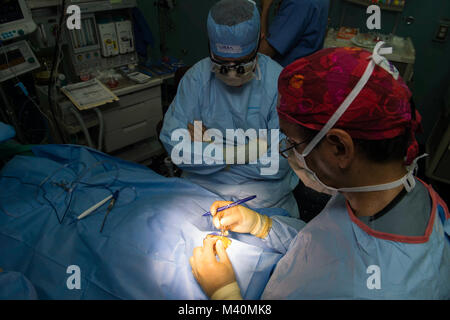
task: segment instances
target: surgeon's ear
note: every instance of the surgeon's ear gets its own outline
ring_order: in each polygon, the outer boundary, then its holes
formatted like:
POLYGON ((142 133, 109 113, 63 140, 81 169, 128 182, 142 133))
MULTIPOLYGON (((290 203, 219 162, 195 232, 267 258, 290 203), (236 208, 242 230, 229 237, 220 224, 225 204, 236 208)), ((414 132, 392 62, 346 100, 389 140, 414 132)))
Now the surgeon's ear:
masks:
POLYGON ((336 159, 338 164, 341 169, 345 169, 349 167, 355 156, 355 148, 352 137, 345 131, 340 129, 331 129, 327 134, 325 138, 331 149, 332 156, 336 159))

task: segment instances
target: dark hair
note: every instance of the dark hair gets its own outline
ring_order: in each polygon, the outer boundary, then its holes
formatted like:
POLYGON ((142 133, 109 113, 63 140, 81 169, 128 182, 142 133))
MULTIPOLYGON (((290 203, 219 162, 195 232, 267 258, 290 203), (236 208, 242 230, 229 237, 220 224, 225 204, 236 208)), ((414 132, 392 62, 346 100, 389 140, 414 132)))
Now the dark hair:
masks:
MULTIPOLYGON (((380 163, 388 162, 398 160, 403 160, 407 152, 409 140, 409 135, 405 133, 405 134, 390 139, 378 140, 368 140, 358 139, 352 138, 355 145, 358 150, 370 160, 375 162, 380 163)), ((310 142, 319 131, 314 130, 301 126, 303 130, 306 135, 306 141, 310 142)), ((323 139, 318 143, 320 144, 323 139)))

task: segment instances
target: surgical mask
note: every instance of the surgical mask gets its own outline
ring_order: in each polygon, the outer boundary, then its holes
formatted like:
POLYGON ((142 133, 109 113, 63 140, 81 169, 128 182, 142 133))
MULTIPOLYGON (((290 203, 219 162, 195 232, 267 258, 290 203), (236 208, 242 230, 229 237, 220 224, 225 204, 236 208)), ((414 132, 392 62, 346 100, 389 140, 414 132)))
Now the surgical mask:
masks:
POLYGON ((291 152, 288 158, 288 161, 291 168, 303 183, 305 186, 318 192, 333 195, 336 193, 332 192, 316 181, 315 176, 308 170, 303 167, 299 162, 293 152, 291 152))
MULTIPOLYGON (((422 158, 428 155, 426 154, 416 158, 411 165, 407 167, 407 173, 401 178, 392 182, 381 184, 368 186, 336 188, 328 186, 319 179, 315 172, 308 167, 304 156, 296 151, 294 147, 294 152, 297 162, 298 166, 305 171, 307 178, 310 179, 314 185, 316 186, 312 188, 321 192, 332 194, 336 194, 338 192, 367 192, 388 190, 396 188, 402 185, 404 186, 406 191, 409 192, 414 188, 416 183, 414 177, 415 172, 418 168, 417 161, 422 158)), ((304 183, 307 185, 309 183, 304 183)))
POLYGON ((399 186, 403 185, 408 193, 415 187, 414 173, 417 168, 417 161, 421 158, 428 155, 423 155, 415 159, 411 165, 407 167, 407 174, 398 180, 388 183, 368 186, 341 188, 335 188, 328 186, 322 182, 312 170, 306 164, 305 158, 337 122, 361 91, 369 79, 376 65, 386 64, 386 59, 379 55, 392 53, 392 48, 381 48, 384 42, 378 42, 374 49, 371 59, 363 75, 350 94, 346 98, 337 110, 326 124, 305 148, 301 154, 294 148, 294 153, 297 160, 297 164, 303 169, 304 169, 308 178, 330 192, 334 194, 338 192, 366 192, 388 190, 393 189, 399 186))

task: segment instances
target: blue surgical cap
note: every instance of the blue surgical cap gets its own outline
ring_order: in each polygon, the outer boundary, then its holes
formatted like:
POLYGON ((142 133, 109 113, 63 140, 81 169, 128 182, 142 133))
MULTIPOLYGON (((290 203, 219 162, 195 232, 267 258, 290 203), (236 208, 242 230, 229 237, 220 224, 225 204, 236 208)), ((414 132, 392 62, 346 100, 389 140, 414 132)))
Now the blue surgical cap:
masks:
POLYGON ((226 58, 240 58, 250 54, 256 49, 258 43, 260 31, 260 16, 257 8, 254 2, 250 0, 221 0, 212 7, 208 15, 207 23, 207 27, 211 50, 214 55, 226 58))

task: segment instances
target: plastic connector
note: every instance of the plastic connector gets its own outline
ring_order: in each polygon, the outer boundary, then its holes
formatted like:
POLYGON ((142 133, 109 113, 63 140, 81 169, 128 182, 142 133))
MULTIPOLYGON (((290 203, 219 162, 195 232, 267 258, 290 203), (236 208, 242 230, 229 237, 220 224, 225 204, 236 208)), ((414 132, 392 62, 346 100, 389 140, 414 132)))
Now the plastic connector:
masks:
POLYGON ((16 84, 15 87, 19 87, 24 94, 24 95, 28 97, 29 95, 28 91, 25 86, 22 82, 20 82, 16 84))

